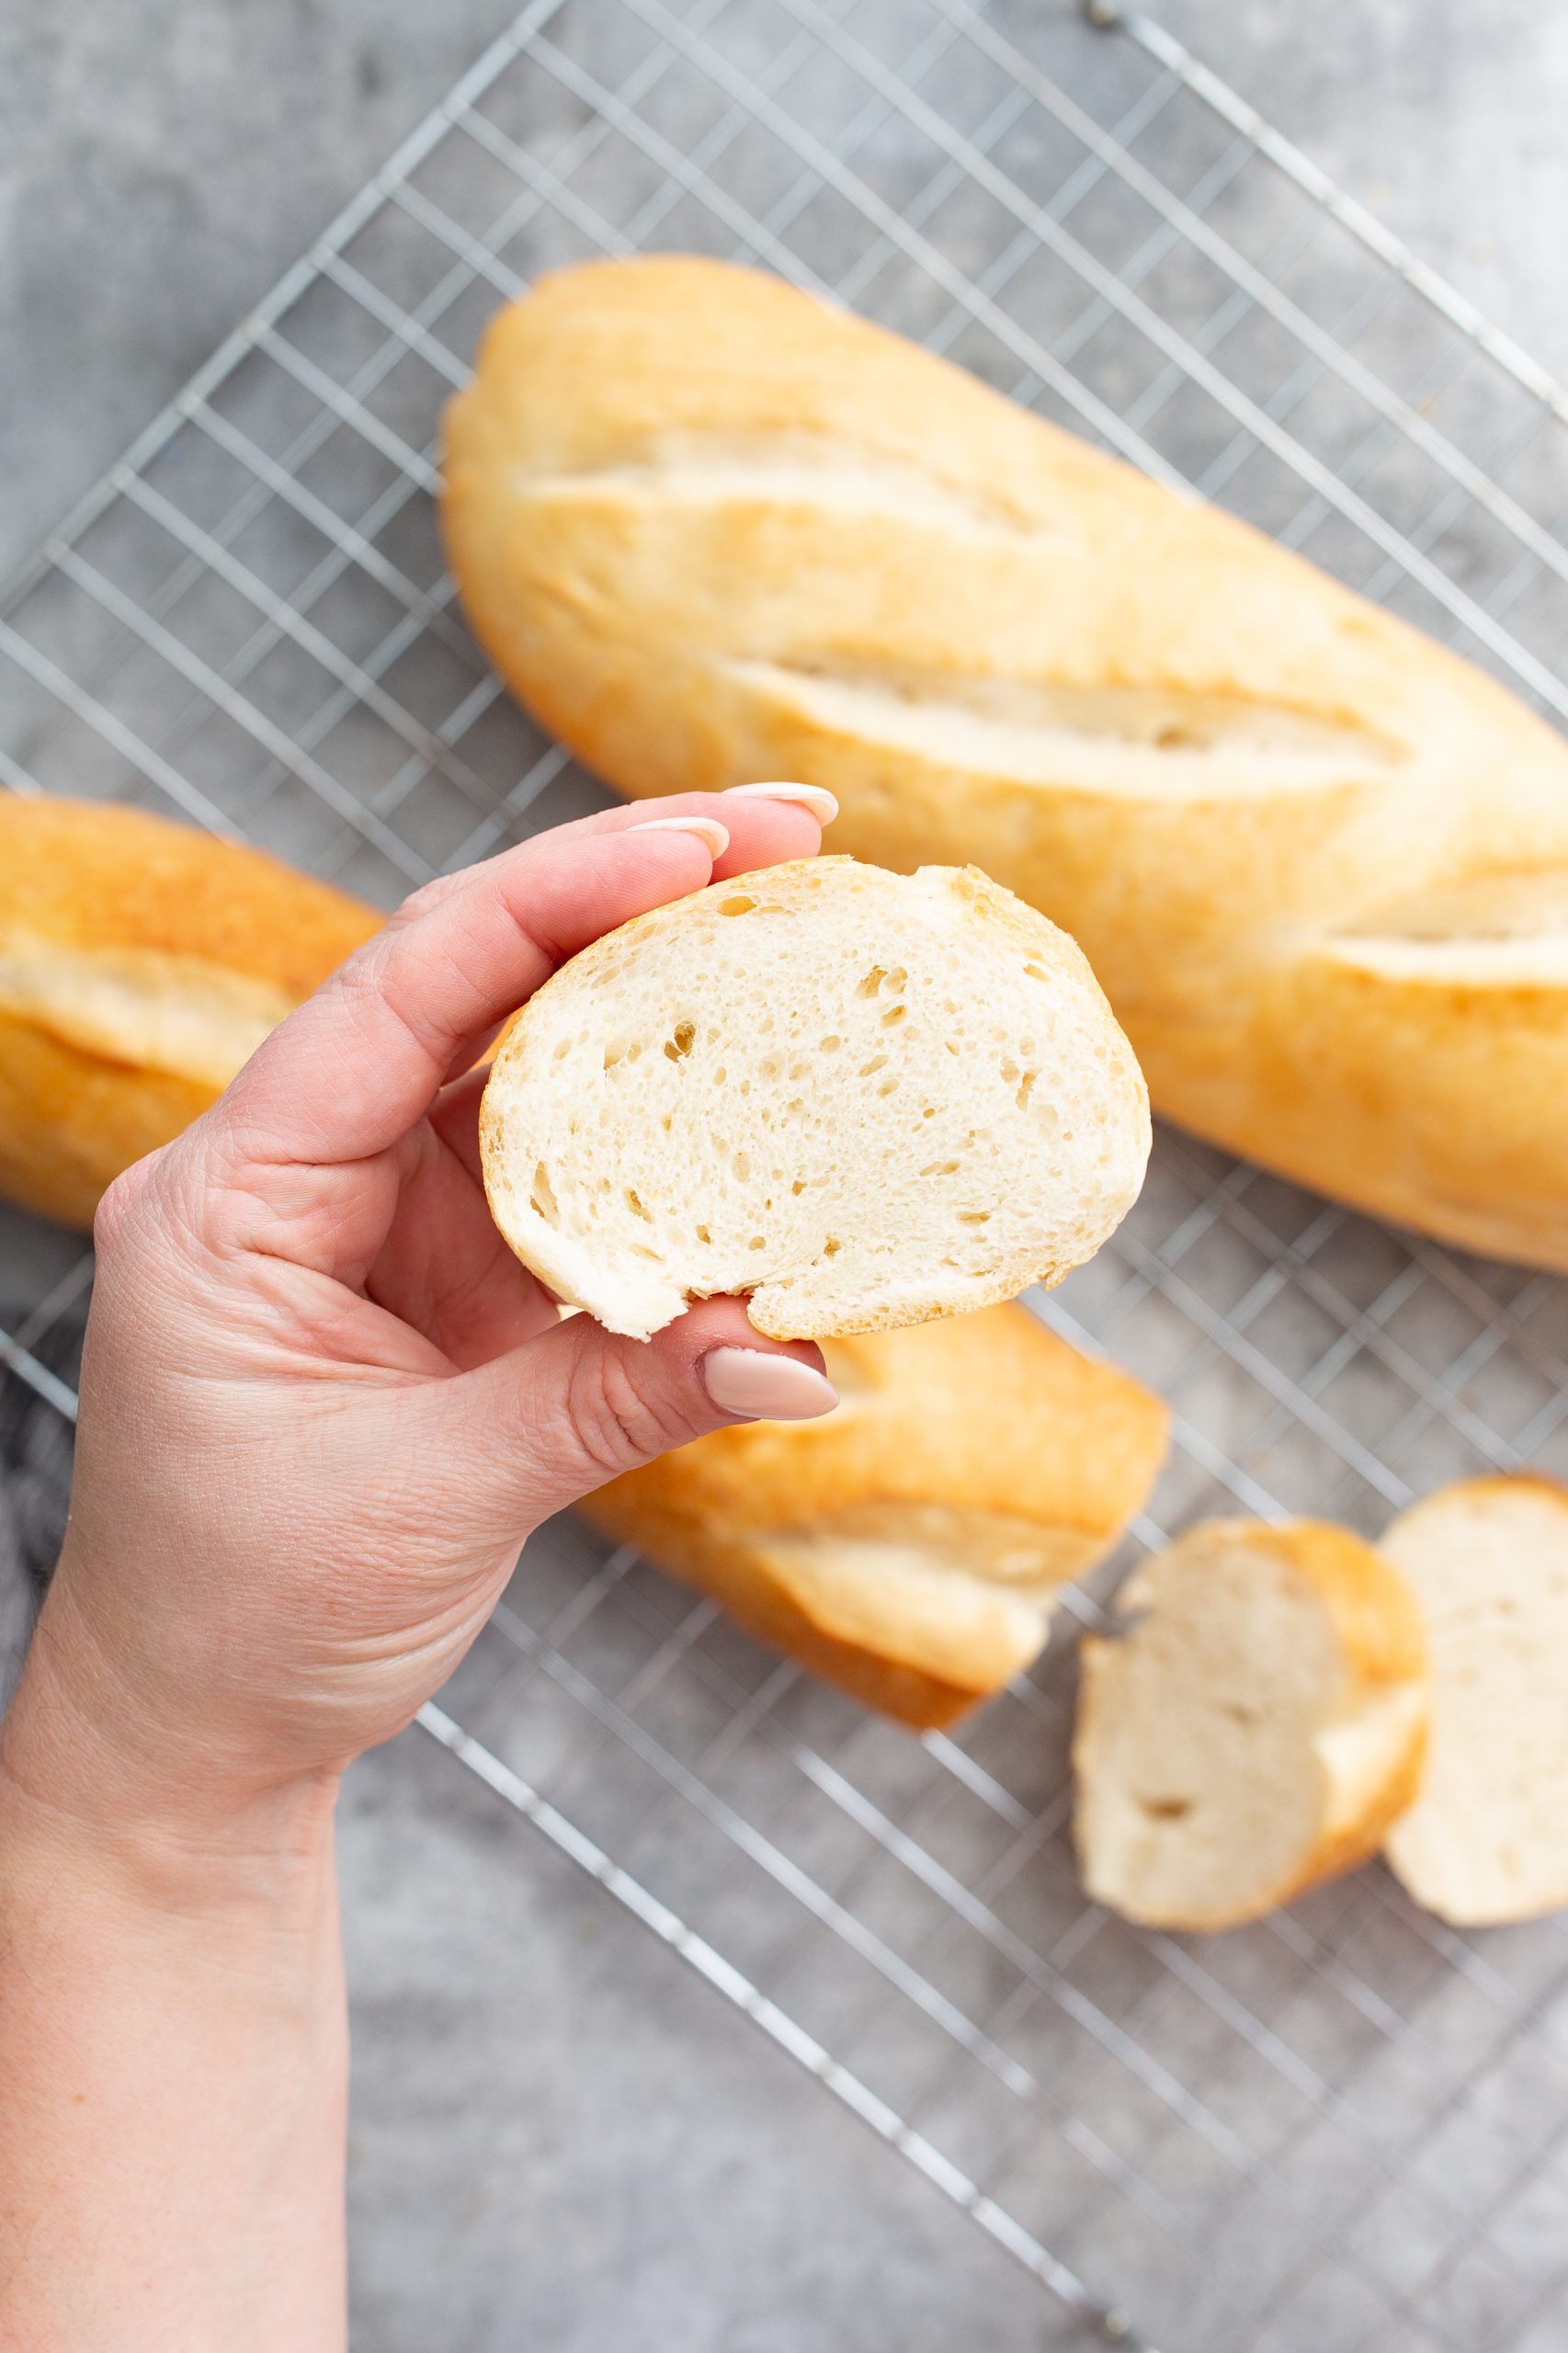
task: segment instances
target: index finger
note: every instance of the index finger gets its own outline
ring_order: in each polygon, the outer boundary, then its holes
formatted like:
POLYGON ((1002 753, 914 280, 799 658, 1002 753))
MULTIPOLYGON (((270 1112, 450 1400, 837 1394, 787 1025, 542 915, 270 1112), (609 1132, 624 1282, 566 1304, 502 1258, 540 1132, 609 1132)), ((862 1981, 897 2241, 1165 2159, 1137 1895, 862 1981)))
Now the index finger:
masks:
POLYGON ((568 957, 624 921, 724 876, 814 853, 820 842, 820 821, 804 807, 781 801, 696 793, 607 812, 547 833, 415 895, 402 911, 263 1043, 212 1115, 242 1158, 253 1164, 296 1163, 327 1165, 372 1157, 395 1144, 424 1114, 450 1073, 568 957), (717 859, 696 833, 666 829, 659 821, 685 816, 714 819, 730 833, 729 847, 717 859))

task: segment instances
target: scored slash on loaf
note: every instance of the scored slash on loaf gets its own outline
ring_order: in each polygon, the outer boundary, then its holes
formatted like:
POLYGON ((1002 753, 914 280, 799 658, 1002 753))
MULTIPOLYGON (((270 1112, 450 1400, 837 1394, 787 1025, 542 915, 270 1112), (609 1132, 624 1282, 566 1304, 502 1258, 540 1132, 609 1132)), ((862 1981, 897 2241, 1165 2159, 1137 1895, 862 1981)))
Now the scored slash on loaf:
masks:
POLYGON ((634 797, 791 773, 832 790, 841 804, 835 846, 892 868, 973 859, 1082 944, 1143 1065, 1156 1106, 1200 1133, 1357 1205, 1498 1256, 1568 1268, 1568 751, 1556 733, 1478 670, 1220 511, 1191 506, 931 355, 756 270, 673 256, 590 264, 550 277, 491 324, 473 382, 448 409, 443 526, 464 606, 497 667, 551 731, 634 797))
POLYGON ((1011 1298, 1034 1282, 1052 1283, 1095 1252, 1136 1198, 1151 1145, 1146 1096, 1136 1063, 1080 951, 1061 932, 974 870, 931 869, 905 877, 839 858, 801 861, 727 881, 634 919, 572 959, 526 1006, 497 1051, 480 1115, 483 1172, 493 1214, 513 1249, 555 1292, 618 1332, 646 1339, 697 1297, 744 1294, 756 1329, 778 1337, 812 1337, 893 1327, 1011 1298))

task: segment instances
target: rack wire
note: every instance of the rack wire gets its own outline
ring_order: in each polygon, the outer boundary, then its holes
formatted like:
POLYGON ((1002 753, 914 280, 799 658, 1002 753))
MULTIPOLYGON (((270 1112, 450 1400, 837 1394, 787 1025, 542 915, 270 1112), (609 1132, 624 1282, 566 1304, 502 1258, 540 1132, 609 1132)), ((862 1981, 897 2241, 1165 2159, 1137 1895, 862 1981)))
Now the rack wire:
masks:
MULTIPOLYGON (((380 900, 599 801, 598 790, 504 697, 456 616, 432 521, 435 422, 489 312, 545 267, 590 255, 672 245, 749 258, 911 334, 1190 495, 1218 498, 1567 717, 1568 408, 1558 388, 1150 20, 1098 11, 1103 29, 1007 0, 535 0, 41 551, 0 610, 0 779, 151 805, 251 839, 380 900)), ((1561 2348, 1568 2309, 1568 1939, 1561 1921, 1463 1937, 1426 1917, 1374 1867, 1248 1930, 1200 1940, 1138 1932, 1083 1899, 1065 1836, 1074 1641, 1144 1549, 1209 1510, 1332 1514, 1369 1531, 1438 1479, 1526 1462, 1568 1472, 1568 1293, 1560 1282, 1398 1235, 1165 1131, 1139 1208, 1096 1261, 1038 1307, 1052 1326, 1151 1379, 1175 1407, 1174 1459, 1121 1554, 1077 1591, 1038 1668, 953 1733, 912 1740, 767 1654, 684 1589, 564 1519, 530 1542, 494 1621, 423 1724, 676 1949, 1040 2279, 1042 2344, 1100 2338, 1182 2353, 1561 2348)), ((0 1216, 5 1412, 67 1415, 90 1267, 66 1235, 0 1216)))

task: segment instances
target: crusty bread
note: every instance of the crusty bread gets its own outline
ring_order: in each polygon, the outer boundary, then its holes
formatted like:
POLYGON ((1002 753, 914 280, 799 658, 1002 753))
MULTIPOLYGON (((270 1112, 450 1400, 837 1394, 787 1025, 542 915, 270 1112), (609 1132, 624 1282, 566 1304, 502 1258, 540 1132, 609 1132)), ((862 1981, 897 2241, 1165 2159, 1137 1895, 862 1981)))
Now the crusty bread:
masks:
POLYGON ((1386 1857, 1416 1901, 1455 1925, 1483 1925, 1527 1919, 1568 1904, 1568 1490, 1550 1480, 1522 1476, 1477 1478, 1448 1486, 1399 1517, 1382 1538, 1382 1550, 1413 1586, 1426 1617, 1434 1678, 1430 1746, 1419 1797, 1388 1834, 1386 1857))
POLYGON ((759 1422, 725 1428, 610 1483, 582 1506, 597 1525, 718 1599, 738 1622, 869 1703, 915 1727, 941 1726, 1027 1666, 1044 1643, 1055 1587, 1099 1556, 1145 1499, 1164 1453, 1165 1409, 1125 1372, 1080 1356, 1020 1306, 1004 1305, 915 1328, 824 1343, 824 1354, 843 1403, 829 1416, 801 1424, 759 1422))
POLYGON ((721 883, 632 920, 571 960, 527 1005, 496 1052, 479 1121, 485 1182, 494 1218, 513 1248, 556 1292, 617 1331, 645 1339, 699 1296, 745 1294, 756 1327, 775 1336, 820 1336, 902 1325, 1013 1297, 1032 1282, 1053 1282, 1097 1248, 1136 1197, 1150 1147, 1146 1096, 1134 1061, 1080 952, 1070 940, 974 870, 928 869, 906 878, 837 858, 801 861, 721 883))
POLYGON ((376 911, 263 855, 125 806, 0 793, 0 1192, 28 1209, 67 1223, 89 1226, 101 1192, 123 1168, 173 1137, 211 1103, 265 1035, 381 923, 376 911))
POLYGON ((973 859, 1080 940, 1142 1060, 1156 1106, 1202 1133, 1346 1199, 1480 1250, 1568 1268, 1568 754, 1558 735, 1482 673, 1221 512, 1193 508, 937 358, 756 271, 676 256, 594 264, 548 278, 489 327, 474 382, 448 410, 444 519, 453 567, 473 626, 504 675, 557 735, 629 794, 794 775, 833 789, 843 805, 834 846, 893 868, 973 859))
POLYGON ((1252 1919, 1371 1855, 1418 1787, 1428 1695, 1420 1612, 1402 1577, 1371 1548, 1344 1529, 1313 1521, 1276 1526, 1242 1520, 1199 1524, 1142 1566, 1118 1597, 1131 1621, 1118 1639, 1085 1639, 1074 1759, 1077 1777, 1076 1836, 1087 1892, 1130 1918, 1165 1927, 1210 1931, 1252 1919))

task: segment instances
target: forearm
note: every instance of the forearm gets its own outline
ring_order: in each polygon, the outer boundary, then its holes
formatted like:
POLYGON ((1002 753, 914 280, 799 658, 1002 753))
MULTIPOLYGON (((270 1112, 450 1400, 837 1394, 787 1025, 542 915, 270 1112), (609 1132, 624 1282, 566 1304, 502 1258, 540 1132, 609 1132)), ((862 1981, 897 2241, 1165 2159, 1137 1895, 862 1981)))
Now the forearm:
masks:
POLYGON ((145 1831, 133 1796, 105 1780, 97 1824, 40 1785, 33 1732, 42 1703, 25 1685, 0 1757, 0 2343, 26 2353, 340 2353, 344 2341, 343 2177, 347 2047, 328 1794, 312 1792, 281 1811, 252 1813, 226 1854, 204 1824, 200 1847, 145 1831))

